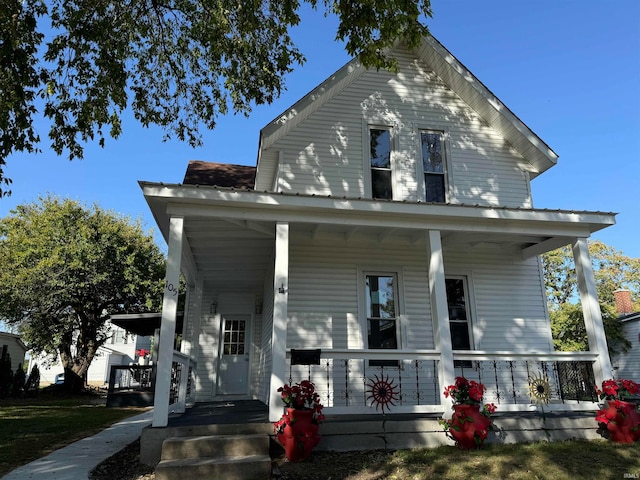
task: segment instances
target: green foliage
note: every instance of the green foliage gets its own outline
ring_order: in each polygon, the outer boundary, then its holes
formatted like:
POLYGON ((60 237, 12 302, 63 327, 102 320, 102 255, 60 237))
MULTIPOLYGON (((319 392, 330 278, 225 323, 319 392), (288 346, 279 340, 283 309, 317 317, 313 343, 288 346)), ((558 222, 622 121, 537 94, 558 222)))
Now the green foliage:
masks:
POLYGON ((40 374, 39 369, 37 364, 34 364, 26 382, 25 389, 26 393, 29 394, 33 392, 37 393, 40 385, 40 374))
POLYGON ((26 379, 26 375, 22 364, 19 365, 13 377, 12 387, 11 392, 11 396, 16 397, 20 397, 24 392, 26 379))
MULTIPOLYGON (((577 280, 571 247, 567 246, 542 255, 542 261, 555 350, 563 351, 585 351, 589 350, 582 309, 578 301, 577 280)), ((620 288, 625 288, 630 290, 636 311, 640 311, 640 259, 628 257, 615 249, 599 241, 589 242, 589 251, 592 261, 597 291, 610 354, 614 355, 621 352, 626 352, 631 345, 625 338, 622 329, 622 325, 618 318, 613 291, 620 288)))
MULTIPOLYGON (((588 351, 589 347, 581 305, 566 302, 550 312, 552 333, 555 351, 588 351)), ((625 338, 622 328, 622 324, 619 320, 615 311, 610 305, 601 304, 603 324, 608 345, 609 354, 613 356, 621 352, 626 352, 631 346, 630 342, 625 338)))
POLYGON ((0 297, 4 300, 0 305, 0 315, 7 323, 19 325, 25 341, 36 354, 60 355, 64 367, 80 377, 84 376, 97 350, 111 334, 104 322, 114 313, 154 311, 161 304, 165 262, 151 235, 144 233, 139 225, 96 206, 89 210, 75 201, 48 197, 39 199, 39 203, 21 205, 0 221, 0 297))
MULTIPOLYGON (((96 139, 102 147, 107 133, 116 139, 122 131, 121 116, 124 109, 131 108, 136 119, 146 126, 153 124, 163 127, 168 138, 173 136, 194 146, 201 145, 200 128, 214 129, 218 116, 231 111, 247 115, 254 105, 272 102, 285 88, 284 76, 306 60, 288 35, 290 28, 299 24, 300 0, 264 0, 252 3, 224 0, 144 0, 125 2, 102 0, 5 0, 0 9, 0 167, 11 153, 37 150, 40 139, 33 125, 37 105, 44 104, 43 114, 50 122, 51 147, 58 155, 67 152, 70 159, 84 156, 82 143, 96 139)), ((385 53, 400 38, 410 47, 416 46, 428 30, 419 20, 431 16, 430 0, 405 1, 385 0, 358 2, 324 0, 325 12, 339 17, 336 39, 344 42, 347 53, 358 56, 366 67, 395 69, 397 63, 385 53)), ((0 168, 0 180, 7 186, 10 182, 0 168)), ((318 0, 306 0, 314 8, 318 8, 318 0)))
POLYGON ((8 352, 4 351, 0 359, 0 398, 5 398, 10 394, 13 382, 13 372, 11 366, 11 358, 8 352))

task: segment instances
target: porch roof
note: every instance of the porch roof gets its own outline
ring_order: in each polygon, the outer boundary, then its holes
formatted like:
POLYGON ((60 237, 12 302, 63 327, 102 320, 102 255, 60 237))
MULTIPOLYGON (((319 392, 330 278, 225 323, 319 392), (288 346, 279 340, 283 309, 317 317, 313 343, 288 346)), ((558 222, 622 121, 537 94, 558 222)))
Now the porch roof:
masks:
POLYGON ((247 255, 236 261, 235 269, 241 269, 240 261, 254 266, 265 263, 272 251, 276 222, 289 222, 294 235, 342 234, 347 241, 355 236, 363 234, 383 240, 391 236, 403 236, 413 243, 421 241, 428 230, 440 230, 444 247, 463 244, 496 243, 516 250, 522 258, 528 258, 571 243, 577 238, 589 238, 592 233, 615 224, 615 213, 561 210, 512 208, 462 204, 447 204, 323 196, 265 192, 206 186, 139 182, 149 206, 164 237, 168 238, 170 216, 181 216, 185 218, 185 240, 183 246, 183 270, 197 272, 195 257, 200 262, 205 261, 205 250, 215 248, 212 242, 224 240, 229 247, 237 247, 244 242, 251 245, 247 255))
MULTIPOLYGON (((111 323, 122 328, 131 333, 141 336, 149 336, 154 335, 155 330, 160 328, 162 314, 159 312, 154 312, 150 313, 122 314, 111 315, 110 319, 111 323)), ((182 311, 177 313, 176 332, 182 332, 182 327, 184 315, 182 311)))

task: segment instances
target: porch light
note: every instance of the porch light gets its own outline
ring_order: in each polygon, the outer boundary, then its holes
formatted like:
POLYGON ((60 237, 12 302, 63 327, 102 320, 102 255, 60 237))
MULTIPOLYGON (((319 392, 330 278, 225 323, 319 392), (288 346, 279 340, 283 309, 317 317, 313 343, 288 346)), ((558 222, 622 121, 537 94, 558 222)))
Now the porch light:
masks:
POLYGON ((210 313, 212 314, 216 314, 217 312, 217 306, 218 306, 216 302, 212 302, 210 306, 210 313))
POLYGON ((287 289, 284 284, 283 282, 277 291, 282 294, 286 293, 287 289))

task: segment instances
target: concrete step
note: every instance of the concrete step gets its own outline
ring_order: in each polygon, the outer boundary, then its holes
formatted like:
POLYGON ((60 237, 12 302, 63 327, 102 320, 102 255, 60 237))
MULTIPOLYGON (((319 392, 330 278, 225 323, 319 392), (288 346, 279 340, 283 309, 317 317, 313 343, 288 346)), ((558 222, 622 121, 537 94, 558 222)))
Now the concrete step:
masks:
POLYGON ((194 458, 235 457, 268 455, 269 451, 269 436, 264 434, 247 434, 242 435, 199 436, 183 437, 174 437, 166 439, 163 443, 162 448, 161 460, 168 460, 194 458))
POLYGON ((271 475, 271 458, 267 455, 251 455, 253 456, 233 457, 203 458, 164 460, 157 465, 155 472, 155 480, 180 480, 205 478, 231 480, 268 480, 271 475))

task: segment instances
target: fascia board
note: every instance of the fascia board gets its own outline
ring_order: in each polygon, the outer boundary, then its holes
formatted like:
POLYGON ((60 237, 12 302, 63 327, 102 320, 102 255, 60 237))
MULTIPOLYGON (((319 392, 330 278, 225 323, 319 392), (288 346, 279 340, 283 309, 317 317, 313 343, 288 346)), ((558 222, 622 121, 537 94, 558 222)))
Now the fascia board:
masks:
POLYGON ((535 168, 532 177, 547 170, 557 163, 558 155, 506 106, 468 69, 436 39, 432 36, 423 38, 422 46, 417 50, 420 57, 442 80, 472 108, 493 127, 505 137, 518 151, 523 139, 533 147, 520 152, 524 158, 530 161, 535 168))
POLYGON ((293 222, 385 226, 404 228, 445 229, 485 231, 502 231, 530 233, 541 232, 558 236, 588 236, 594 232, 615 224, 615 213, 559 211, 500 208, 478 206, 397 202, 382 202, 370 200, 278 194, 265 192, 224 190, 206 187, 152 184, 145 184, 143 188, 150 204, 150 198, 164 198, 165 212, 158 212, 165 216, 172 215, 231 218, 249 220, 289 221, 293 222))

